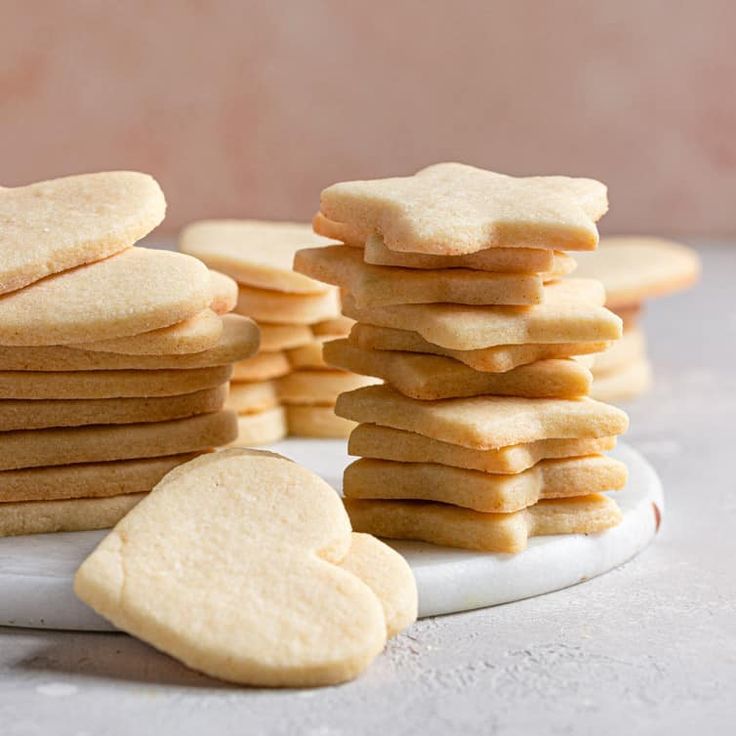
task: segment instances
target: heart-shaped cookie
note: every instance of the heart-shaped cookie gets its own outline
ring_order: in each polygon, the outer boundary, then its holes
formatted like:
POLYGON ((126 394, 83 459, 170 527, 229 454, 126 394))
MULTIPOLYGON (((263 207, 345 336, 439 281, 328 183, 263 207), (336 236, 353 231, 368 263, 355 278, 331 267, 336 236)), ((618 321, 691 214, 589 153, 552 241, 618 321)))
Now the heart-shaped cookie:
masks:
POLYGON ((163 220, 166 207, 164 196, 157 182, 151 177, 143 173, 120 171, 71 176, 15 188, 0 188, 0 294, 19 289, 46 276, 84 264, 100 260, 123 250, 147 234, 163 220))
POLYGON ((74 587, 80 598, 113 623, 198 670, 223 679, 253 685, 284 686, 311 686, 342 682, 358 675, 384 647, 389 626, 392 633, 412 619, 411 592, 400 586, 409 600, 409 611, 389 582, 372 580, 372 586, 394 602, 386 604, 351 569, 371 564, 350 559, 352 538, 349 520, 335 491, 312 472, 273 453, 234 448, 198 458, 171 471, 147 497, 117 525, 78 570, 74 587))

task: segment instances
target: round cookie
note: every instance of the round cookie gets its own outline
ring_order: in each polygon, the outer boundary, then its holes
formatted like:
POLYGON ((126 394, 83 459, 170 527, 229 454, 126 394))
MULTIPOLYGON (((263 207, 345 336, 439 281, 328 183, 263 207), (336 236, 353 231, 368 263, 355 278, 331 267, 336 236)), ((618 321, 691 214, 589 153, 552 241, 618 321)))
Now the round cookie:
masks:
POLYGON ((256 414, 278 406, 279 401, 274 382, 270 381, 261 381, 257 382, 245 382, 231 383, 229 393, 225 406, 241 415, 256 414))
POLYGON ((327 292, 316 294, 293 294, 241 285, 236 310, 240 314, 251 317, 258 321, 308 325, 337 316, 340 312, 339 291, 334 287, 327 287, 327 292))
POLYGON ((260 412, 238 416, 238 437, 229 444, 238 447, 269 444, 283 439, 287 433, 287 429, 284 410, 280 405, 260 412))
POLYGON ((237 304, 238 292, 238 287, 236 282, 228 276, 215 270, 210 269, 211 293, 211 300, 210 307, 217 315, 223 315, 233 310, 237 304))
POLYGON ((336 415, 333 406, 302 405, 287 405, 285 408, 289 434, 295 436, 329 439, 346 439, 356 426, 356 422, 344 418, 336 415))

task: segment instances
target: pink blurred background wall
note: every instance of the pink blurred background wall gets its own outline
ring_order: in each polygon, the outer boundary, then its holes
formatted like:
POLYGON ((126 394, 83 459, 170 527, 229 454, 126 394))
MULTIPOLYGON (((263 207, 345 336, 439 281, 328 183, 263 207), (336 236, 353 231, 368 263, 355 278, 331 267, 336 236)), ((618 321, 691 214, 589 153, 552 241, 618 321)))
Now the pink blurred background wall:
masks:
POLYGON ((196 218, 219 216, 306 219, 315 211, 320 188, 337 180, 407 173, 438 160, 459 160, 513 174, 554 173, 594 176, 610 185, 611 211, 602 224, 606 232, 639 231, 684 234, 734 234, 736 229, 736 5, 733 0, 488 1, 374 0, 254 2, 231 0, 128 1, 0 0, 0 184, 15 185, 74 172, 128 167, 151 172, 161 181, 169 201, 168 232, 196 218))

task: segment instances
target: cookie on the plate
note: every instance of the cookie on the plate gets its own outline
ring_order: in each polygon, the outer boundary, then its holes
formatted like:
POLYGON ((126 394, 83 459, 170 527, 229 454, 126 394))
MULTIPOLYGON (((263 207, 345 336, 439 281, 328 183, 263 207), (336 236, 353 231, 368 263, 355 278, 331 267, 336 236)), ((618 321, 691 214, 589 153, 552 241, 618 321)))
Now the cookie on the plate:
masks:
POLYGON ((271 381, 255 381, 253 382, 238 382, 230 384, 229 393, 224 407, 232 410, 241 415, 256 414, 279 405, 279 401, 275 383, 271 381))
POLYGON ((336 370, 315 371, 311 370, 297 370, 277 380, 277 389, 280 400, 284 403, 291 404, 333 406, 338 396, 343 392, 378 383, 377 379, 367 376, 336 370))
POLYGON ((287 374, 290 370, 290 365, 285 353, 281 351, 270 352, 262 351, 245 360, 237 362, 233 367, 232 379, 235 383, 239 381, 250 382, 271 380, 287 374))
POLYGON ((315 294, 287 293, 241 285, 236 310, 240 314, 251 317, 258 321, 309 325, 335 316, 340 312, 339 293, 335 287, 330 287, 323 293, 315 294))
POLYGON ((166 203, 160 187, 151 176, 136 172, 118 171, 71 176, 14 188, 0 188, 0 294, 17 290, 50 275, 107 258, 128 248, 158 225, 164 218, 166 203))
POLYGON ((334 406, 302 405, 291 404, 285 406, 288 429, 291 435, 303 437, 327 439, 342 439, 347 438, 356 426, 355 422, 339 416, 335 414, 334 406))
POLYGON ((284 438, 287 433, 287 426, 284 408, 280 406, 275 406, 261 411, 242 415, 238 417, 238 435, 229 445, 238 447, 262 445, 276 442, 284 438))
POLYGON ((527 247, 563 250, 593 250, 599 241, 595 223, 608 209, 606 186, 595 180, 554 176, 516 178, 458 163, 440 163, 423 169, 413 176, 337 183, 322 191, 319 210, 329 220, 348 224, 363 231, 377 231, 383 236, 385 244, 390 250, 440 255, 462 255, 493 247, 527 247))
POLYGON ((315 474, 273 453, 233 449, 200 457, 172 471, 111 533, 79 568, 75 580, 75 593, 112 623, 198 670, 229 681, 262 686, 312 686, 338 683, 356 677, 385 646, 388 630, 383 605, 369 585, 339 565, 348 556, 353 541, 348 517, 335 491, 315 474), (194 529, 207 528, 208 534, 194 533, 194 529), (149 605, 154 593, 158 605, 149 605))

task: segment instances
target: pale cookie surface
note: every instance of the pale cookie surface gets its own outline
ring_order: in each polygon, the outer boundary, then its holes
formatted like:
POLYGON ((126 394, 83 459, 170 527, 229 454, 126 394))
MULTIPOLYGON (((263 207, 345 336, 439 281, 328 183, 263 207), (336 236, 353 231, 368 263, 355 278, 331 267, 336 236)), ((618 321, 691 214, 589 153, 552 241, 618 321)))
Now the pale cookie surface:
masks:
POLYGON ((225 407, 243 415, 258 413, 278 406, 279 400, 274 381, 258 381, 254 382, 231 383, 225 407))
POLYGON ((223 366, 249 357, 255 353, 259 344, 258 329, 253 321, 239 315, 226 315, 221 319, 222 333, 216 344, 207 350, 188 354, 154 355, 130 355, 88 350, 64 346, 16 347, 0 346, 0 371, 32 371, 43 372, 78 371, 199 369, 215 366, 223 366))
POLYGON ((512 396, 572 398, 589 394, 592 379, 591 372, 577 361, 566 359, 554 359, 539 361, 518 367, 503 373, 479 372, 452 358, 406 352, 368 350, 354 347, 347 339, 326 343, 324 350, 325 361, 333 365, 357 373, 382 379, 405 395, 414 398, 427 400, 492 394, 512 396))
POLYGON ((189 453, 179 455, 154 458, 40 467, 18 470, 8 470, 0 472, 0 504, 7 502, 40 501, 80 498, 98 498, 148 492, 173 468, 195 457, 189 453))
POLYGON ((621 369, 645 357, 646 349, 644 332, 638 327, 624 329, 621 339, 614 342, 606 351, 594 356, 592 371, 595 376, 604 374, 613 370, 621 369))
POLYGON ((530 506, 542 499, 581 496, 596 492, 619 490, 625 485, 627 477, 626 466, 619 461, 599 455, 584 457, 542 461, 530 469, 515 475, 495 474, 431 463, 410 463, 371 459, 360 459, 348 466, 344 474, 343 493, 346 498, 419 500, 440 502, 484 512, 511 513, 530 506))
POLYGON ((261 349, 265 351, 275 351, 293 349, 307 344, 313 340, 313 333, 308 325, 273 324, 259 323, 259 327, 261 335, 260 339, 261 349))
POLYGON ((605 238, 596 253, 587 255, 580 259, 580 274, 589 277, 599 279, 606 289, 606 305, 613 308, 637 303, 653 297, 663 296, 692 286, 698 279, 700 272, 700 262, 696 252, 682 244, 658 238, 630 236, 605 238))
POLYGON ((173 455, 205 450, 229 443, 236 437, 236 418, 231 411, 218 411, 175 420, 132 424, 104 425, 12 431, 3 433, 0 445, 0 470, 5 470, 44 466, 102 462, 173 455))
POLYGON ((355 325, 355 321, 350 318, 343 315, 341 315, 313 324, 310 328, 315 336, 319 337, 324 336, 333 336, 340 337, 347 336, 350 332, 351 328, 355 325))
POLYGON ((345 223, 337 222, 327 219, 320 211, 313 216, 312 225, 314 232, 333 240, 337 240, 353 247, 362 247, 371 233, 369 229, 363 230, 358 227, 345 223))
POLYGON ((233 310, 237 304, 238 292, 238 285, 232 278, 220 272, 210 269, 211 297, 210 308, 219 315, 223 315, 233 310))
POLYGON ((574 271, 576 264, 574 259, 565 253, 548 249, 516 248, 490 248, 467 255, 447 256, 416 253, 407 253, 392 251, 386 247, 380 235, 374 233, 366 241, 364 252, 364 259, 367 264, 397 267, 408 269, 425 269, 430 270, 459 268, 501 273, 539 273, 545 281, 564 276, 574 271))
POLYGON ((596 398, 603 401, 618 402, 630 400, 650 389, 652 382, 652 371, 650 363, 644 358, 635 361, 626 367, 613 370, 604 374, 595 375, 591 390, 591 394, 596 398))
POLYGON ((412 571, 405 559, 389 546, 368 534, 353 533, 351 537, 351 545, 347 556, 341 561, 340 566, 366 583, 378 598, 383 607, 388 637, 393 637, 413 623, 417 617, 417 593, 416 584, 412 571))
POLYGON ((280 400, 287 404, 299 404, 333 406, 339 395, 344 392, 378 383, 376 378, 333 370, 316 371, 310 370, 297 370, 279 379, 277 383, 277 389, 280 400))
POLYGON ((171 396, 190 393, 218 386, 228 381, 232 370, 230 366, 211 367, 185 370, 134 370, 55 372, 0 371, 0 400, 9 399, 92 399, 109 398, 171 396))
POLYGON ((166 207, 164 196, 157 182, 151 177, 143 173, 120 171, 71 176, 21 187, 0 189, 0 294, 16 290, 52 274, 106 258, 127 248, 146 235, 163 220, 166 207))
POLYGON ((390 387, 384 385, 364 387, 339 396, 335 412, 340 416, 362 423, 372 423, 418 433, 434 439, 477 449, 489 449, 553 438, 579 438, 608 436, 622 434, 628 427, 628 417, 621 409, 587 398, 575 399, 537 399, 489 396, 431 401, 421 401, 404 396, 390 387))
POLYGON ((237 421, 238 435, 229 445, 234 446, 254 446, 268 444, 278 441, 286 436, 287 430, 286 419, 284 410, 281 405, 258 412, 240 416, 237 421))
POLYGON ((311 342, 297 348, 286 351, 290 365, 295 369, 327 370, 332 367, 324 360, 323 348, 326 343, 337 338, 333 335, 323 335, 325 336, 314 337, 311 342))
POLYGON ((472 253, 491 247, 533 247, 563 250, 593 250, 599 241, 595 223, 608 209, 606 186, 595 180, 557 176, 516 178, 457 163, 442 163, 425 168, 413 176, 339 183, 322 191, 320 210, 328 219, 381 233, 386 246, 391 250, 442 255, 456 255, 472 253))
POLYGON ((432 544, 491 552, 516 553, 526 549, 529 537, 559 534, 588 534, 601 532, 617 525, 623 516, 614 500, 601 494, 541 501, 531 507, 512 513, 501 514, 480 512, 440 503, 408 501, 346 499, 345 503, 354 529, 381 537, 422 541, 432 544))
POLYGON ((599 352, 608 348, 609 342, 555 343, 534 343, 514 345, 502 345, 472 350, 455 350, 430 343, 417 333, 412 331, 359 323, 353 327, 349 338, 350 344, 360 348, 387 351, 405 351, 438 355, 453 358, 476 370, 496 373, 508 371, 518 366, 532 363, 539 360, 577 356, 599 352))
POLYGON ((291 367, 285 353, 281 351, 271 352, 262 351, 245 360, 237 362, 233 367, 232 380, 249 382, 270 380, 285 375, 290 371, 291 367))
POLYGON ((326 287, 328 291, 318 294, 293 294, 240 285, 236 312, 251 317, 259 321, 308 325, 336 316, 340 311, 339 291, 334 287, 326 287))
POLYGON ((474 449, 433 439, 420 434, 372 424, 360 424, 354 429, 349 438, 348 451, 350 455, 412 463, 433 463, 482 471, 487 473, 514 474, 524 471, 543 459, 585 456, 603 452, 615 448, 616 437, 569 439, 550 439, 486 450, 474 449))
POLYGON ((211 220, 192 223, 183 230, 179 244, 180 250, 195 256, 210 266, 223 271, 243 284, 261 288, 296 293, 317 294, 326 291, 325 285, 293 271, 292 266, 295 252, 301 248, 332 242, 313 233, 308 224, 246 220, 211 220))
POLYGON ((311 472, 275 454, 233 449, 196 459, 172 471, 103 541, 77 571, 75 593, 111 622, 195 669, 216 677, 244 684, 270 686, 315 686, 342 682, 358 676, 385 646, 387 633, 382 604, 367 584, 338 565, 348 555, 352 539, 349 520, 334 490, 311 472))
POLYGON ((124 424, 144 422, 154 422, 186 417, 208 412, 216 411, 222 407, 226 396, 226 385, 214 388, 171 397, 67 400, 0 400, 0 431, 4 431, 104 424, 124 424))
POLYGON ((147 495, 146 493, 134 493, 101 498, 97 498, 0 503, 0 537, 22 535, 82 531, 109 528, 113 526, 147 495))
POLYGON ((212 298, 208 269, 195 259, 181 254, 140 248, 130 248, 102 261, 48 277, 23 289, 4 296, 0 303, 0 345, 38 345, 69 344, 134 335, 168 326, 192 316, 207 306, 212 298))
POLYGON ((451 304, 412 304, 364 308, 358 307, 350 294, 344 296, 343 310, 347 315, 361 322, 384 327, 415 331, 427 341, 443 347, 458 350, 470 350, 501 345, 533 343, 599 342, 618 339, 622 331, 621 319, 602 306, 604 298, 603 287, 597 281, 580 279, 568 279, 544 286, 544 303, 527 308, 506 306, 475 306, 451 304))
POLYGON ((115 338, 70 346, 81 350, 128 355, 143 355, 156 356, 187 355, 204 351, 214 347, 221 338, 223 331, 223 319, 212 310, 208 308, 187 319, 167 327, 127 337, 115 338))
POLYGON ((348 290, 358 307, 381 306, 399 304, 420 304, 442 302, 476 305, 520 305, 539 304, 543 297, 543 283, 540 275, 529 273, 495 273, 466 269, 421 270, 372 265, 364 263, 361 250, 342 245, 300 250, 295 256, 295 270, 348 290))
POLYGON ((295 436, 329 439, 342 439, 347 438, 356 426, 355 422, 336 415, 333 406, 295 405, 289 405, 285 407, 289 434, 295 436))

